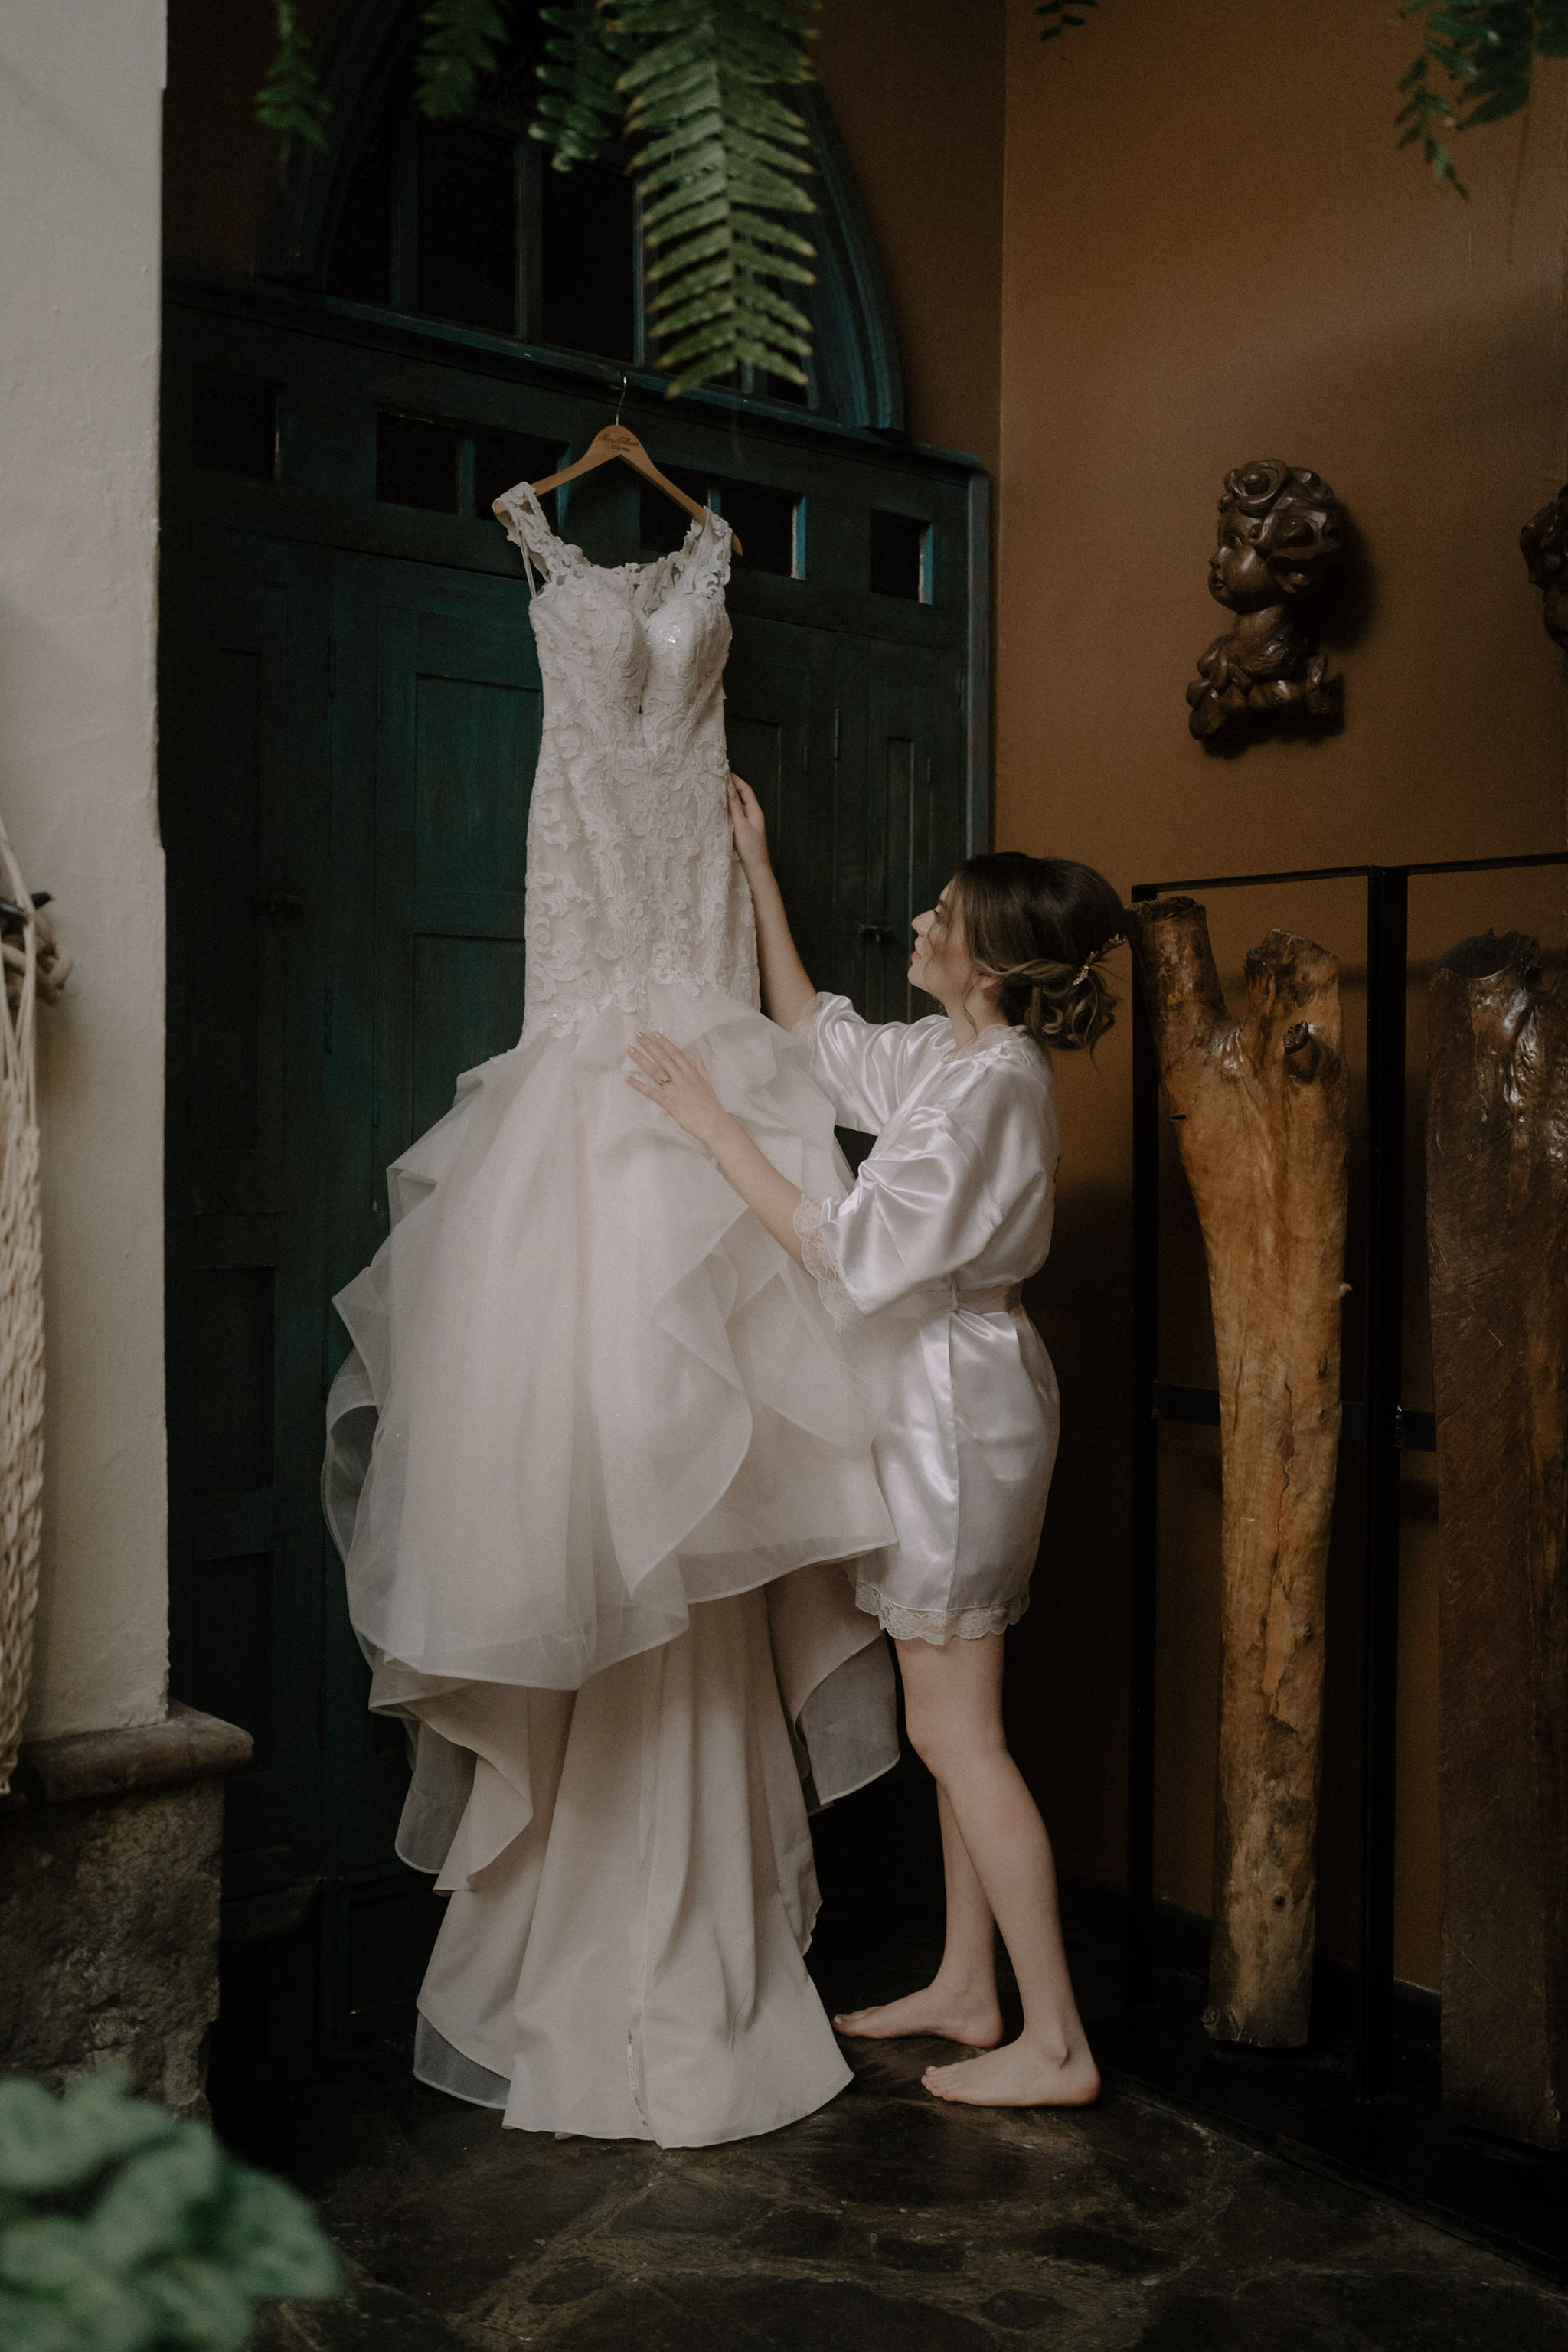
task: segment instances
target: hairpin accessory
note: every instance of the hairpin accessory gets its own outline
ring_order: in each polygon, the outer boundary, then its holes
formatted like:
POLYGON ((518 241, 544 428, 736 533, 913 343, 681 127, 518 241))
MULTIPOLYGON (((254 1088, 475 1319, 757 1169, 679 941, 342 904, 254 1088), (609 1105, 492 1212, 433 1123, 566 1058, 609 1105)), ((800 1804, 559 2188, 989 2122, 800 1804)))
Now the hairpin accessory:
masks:
POLYGON ((1088 957, 1074 976, 1072 984, 1074 988, 1081 985, 1094 965, 1116 948, 1124 943, 1124 935, 1119 933, 1110 938, 1088 957))

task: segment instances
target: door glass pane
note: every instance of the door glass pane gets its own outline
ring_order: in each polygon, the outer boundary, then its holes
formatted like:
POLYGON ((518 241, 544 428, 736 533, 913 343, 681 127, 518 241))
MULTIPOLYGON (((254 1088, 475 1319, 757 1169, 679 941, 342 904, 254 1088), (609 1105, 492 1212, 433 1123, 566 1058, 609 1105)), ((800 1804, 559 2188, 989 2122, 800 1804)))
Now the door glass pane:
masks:
POLYGON ((380 411, 377 418, 376 499, 453 514, 458 511, 458 433, 454 427, 431 420, 380 411))
MULTIPOLYGON (((489 515, 495 498, 523 481, 542 479, 562 467, 563 455, 560 443, 532 436, 476 427, 474 435, 474 475, 475 513, 483 520, 489 515)), ((555 518, 555 492, 551 492, 540 502, 553 528, 555 518)))
POLYGON ((796 520, 799 502, 795 493, 773 488, 726 479, 714 483, 721 511, 741 539, 744 551, 741 560, 750 569, 784 577, 796 576, 796 520))
POLYGON ((421 120, 418 127, 417 309, 426 314, 510 335, 517 331, 517 207, 514 142, 461 126, 421 120))
POLYGON ((873 510, 869 519, 869 586, 872 593, 916 602, 929 602, 928 572, 929 523, 915 518, 873 510))
MULTIPOLYGON (((639 546, 644 551, 656 555, 679 551, 692 519, 656 486, 643 479, 639 484, 639 546)), ((664 466, 660 470, 700 506, 706 504, 710 489, 704 474, 664 466)))
POLYGON ((389 110, 374 127, 350 176, 333 240, 326 278, 327 291, 353 299, 383 303, 390 300, 392 184, 391 163, 396 115, 389 110))
POLYGON ((628 177, 616 170, 579 165, 563 173, 548 165, 541 173, 542 333, 546 342, 616 359, 631 361, 636 350, 633 184, 628 177))
POLYGON ((199 468, 229 472, 257 479, 274 480, 277 470, 277 387, 272 383, 238 376, 196 374, 193 383, 193 462, 199 468))

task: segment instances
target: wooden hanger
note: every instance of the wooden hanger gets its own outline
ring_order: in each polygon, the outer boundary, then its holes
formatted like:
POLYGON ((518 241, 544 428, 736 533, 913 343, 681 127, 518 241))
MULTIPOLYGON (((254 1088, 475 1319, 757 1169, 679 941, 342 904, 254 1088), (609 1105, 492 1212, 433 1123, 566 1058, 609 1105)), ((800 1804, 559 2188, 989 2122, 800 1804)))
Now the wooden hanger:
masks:
MULTIPOLYGON (((584 455, 570 466, 531 486, 537 498, 616 458, 622 459, 699 521, 707 511, 673 483, 654 464, 636 433, 616 422, 596 434, 584 455)), ((744 553, 740 540, 731 530, 730 545, 737 557, 744 553)), ((506 520, 501 503, 498 500, 492 509, 499 520, 506 520)))

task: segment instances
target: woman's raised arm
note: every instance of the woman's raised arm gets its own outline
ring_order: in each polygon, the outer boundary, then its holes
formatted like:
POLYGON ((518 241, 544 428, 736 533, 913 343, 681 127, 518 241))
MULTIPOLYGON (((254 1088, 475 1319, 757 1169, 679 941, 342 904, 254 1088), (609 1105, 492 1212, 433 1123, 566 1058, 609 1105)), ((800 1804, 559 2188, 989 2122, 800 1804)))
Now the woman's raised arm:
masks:
POLYGON ((772 1020, 786 1029, 795 1027, 817 993, 795 948, 777 880, 770 863, 763 813, 752 788, 731 772, 728 787, 728 804, 736 850, 752 892, 755 916, 763 1009, 772 1020))

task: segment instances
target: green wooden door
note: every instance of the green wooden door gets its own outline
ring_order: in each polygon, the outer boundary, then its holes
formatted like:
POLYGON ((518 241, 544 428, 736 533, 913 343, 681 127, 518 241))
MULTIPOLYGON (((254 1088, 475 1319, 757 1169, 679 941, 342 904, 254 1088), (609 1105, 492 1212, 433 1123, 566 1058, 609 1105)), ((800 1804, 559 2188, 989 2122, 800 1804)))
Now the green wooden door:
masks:
POLYGON ((930 1013, 934 1006, 908 987, 913 916, 932 906, 964 852, 962 801, 962 679, 957 661, 922 647, 845 636, 837 646, 842 709, 839 790, 844 819, 837 866, 838 940, 848 976, 840 983, 868 1019, 906 1021, 930 1013))
MULTIPOLYGON (((524 1006, 522 929, 527 809, 539 742, 540 689, 523 583, 373 556, 341 554, 334 562, 333 929, 329 947, 323 1050, 326 1152, 321 1171, 328 1292, 342 1286, 372 1257, 388 1230, 385 1167, 450 1108, 458 1074, 517 1043, 524 1006)), ((335 1559, 329 1560, 321 1771, 324 1798, 323 2032, 331 2048, 373 2042, 402 2021, 424 1963, 437 1914, 426 1884, 388 1864, 405 1780, 399 1727, 367 1714, 368 1675, 352 1636, 335 1559)), ((335 1316, 326 1326, 327 1371, 335 1370, 347 1344, 335 1316)))
MULTIPOLYGON (((522 571, 485 509, 497 465, 535 472, 605 421, 604 388, 552 372, 328 316, 274 290, 205 288, 167 309, 162 737, 171 937, 168 1175, 172 1641, 174 1694, 253 1730, 257 1762, 229 1786, 225 1878, 226 2020, 263 2063, 291 2048, 343 2050, 405 2026, 439 1906, 391 1850, 406 1778, 400 1732, 366 1713, 367 1672, 348 1625, 341 1570, 319 1516, 323 1393, 346 1341, 328 1303, 385 1237, 385 1165, 447 1108, 458 1073, 516 1042, 522 1013, 525 825, 542 709, 522 571), (217 462, 212 418, 237 425, 217 462)), ((884 1018, 905 1014, 909 923, 962 854, 966 748, 963 685, 978 562, 965 466, 784 421, 746 434, 693 401, 639 420, 660 458, 721 496, 749 543, 728 592, 735 638, 725 686, 731 756, 763 796, 788 901, 813 975, 884 1018), (920 555, 904 574, 877 572, 877 530, 920 555)), ((563 527, 601 562, 637 558, 668 522, 616 467, 575 488, 563 527)))
POLYGON ((163 727, 165 796, 170 929, 169 1360, 195 1373, 170 1383, 172 1667, 174 1693, 248 1728, 256 1740, 253 1764, 227 1785, 230 1922, 261 1934, 292 1926, 308 1907, 323 1869, 319 1758, 323 1581, 317 1479, 322 1269, 319 1186, 322 1138, 319 1093, 298 1077, 317 1068, 327 919, 330 561, 312 549, 209 530, 197 534, 165 662, 163 727))

